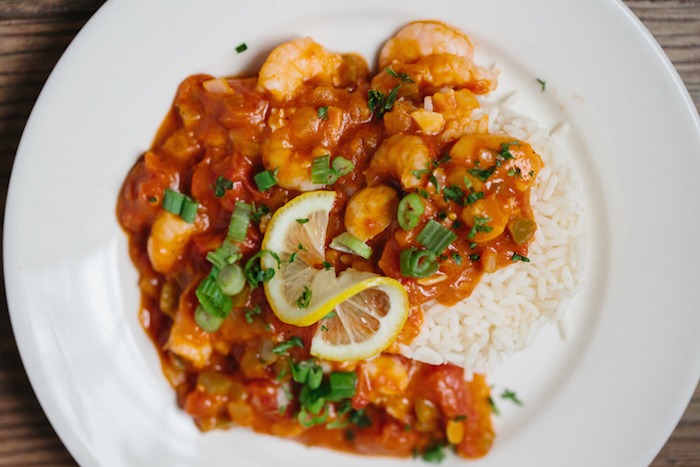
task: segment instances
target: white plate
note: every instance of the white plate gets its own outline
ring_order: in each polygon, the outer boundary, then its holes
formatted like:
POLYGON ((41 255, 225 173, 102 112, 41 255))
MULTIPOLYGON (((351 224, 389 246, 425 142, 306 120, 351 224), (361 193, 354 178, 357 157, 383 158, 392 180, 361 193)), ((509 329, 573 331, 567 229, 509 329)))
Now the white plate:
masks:
MULTIPOLYGON (((563 143, 579 170, 587 197, 590 225, 586 287, 569 312, 570 338, 564 342, 549 328, 532 349, 505 363, 492 378, 497 386, 515 388, 527 404, 517 410, 502 402, 503 414, 497 421, 498 437, 490 455, 475 465, 646 465, 656 454, 681 416, 700 375, 700 324, 698 275, 700 220, 695 208, 700 202, 700 125, 693 105, 674 70, 653 38, 621 3, 614 1, 505 0, 489 1, 357 0, 351 3, 314 0, 287 2, 111 0, 95 16, 73 42, 48 80, 25 130, 12 175, 5 222, 5 276, 13 327, 27 372, 44 410, 71 453, 82 465, 319 465, 324 461, 338 467, 356 465, 357 458, 252 434, 240 429, 202 435, 179 409, 160 369, 155 351, 138 324, 136 274, 128 259, 126 241, 116 222, 115 204, 120 184, 139 154, 146 150, 183 77, 198 72, 228 75, 256 69, 272 46, 284 40, 308 34, 333 50, 360 52, 372 61, 382 41, 407 21, 425 18, 443 19, 468 31, 476 43, 481 63, 494 62, 503 70, 500 93, 521 89, 515 109, 530 114, 549 127, 566 120, 573 129, 563 143), (234 47, 246 41, 250 50, 237 56, 234 47), (547 80, 547 92, 540 93, 535 77, 547 80)), ((363 458, 363 465, 404 465, 407 461, 363 458)))

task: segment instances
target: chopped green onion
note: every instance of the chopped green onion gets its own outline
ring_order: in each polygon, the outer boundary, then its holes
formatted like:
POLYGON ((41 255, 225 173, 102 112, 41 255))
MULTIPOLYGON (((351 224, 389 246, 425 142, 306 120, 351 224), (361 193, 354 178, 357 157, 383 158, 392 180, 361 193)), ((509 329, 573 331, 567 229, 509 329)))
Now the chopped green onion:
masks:
POLYGON ((449 245, 457 239, 457 235, 456 234, 433 219, 431 219, 426 225, 416 238, 417 241, 437 255, 441 253, 449 245))
POLYGON ((163 202, 163 208, 167 211, 180 216, 185 222, 190 223, 194 222, 199 204, 192 198, 176 191, 166 188, 164 193, 163 202))
POLYGON ((207 252, 206 259, 219 269, 220 269, 229 264, 233 264, 241 258, 240 252, 237 246, 233 245, 229 239, 226 239, 219 248, 213 251, 207 252))
POLYGON ((163 202, 163 208, 167 211, 177 215, 180 215, 184 201, 185 195, 170 189, 166 188, 164 193, 163 202))
POLYGON ((324 184, 328 185, 336 182, 338 177, 332 171, 330 167, 330 153, 313 159, 312 166, 312 183, 317 184, 324 184))
POLYGON ((277 168, 274 172, 266 171, 261 172, 257 174, 253 177, 255 183, 259 191, 263 192, 271 188, 277 184, 276 176, 277 168))
POLYGON ((344 176, 350 173, 354 168, 353 162, 341 156, 338 156, 333 159, 331 166, 332 170, 339 176, 344 176))
POLYGON ((458 255, 460 254, 456 252, 452 252, 452 258, 455 263, 455 264, 460 265, 463 259, 461 255, 458 255))
POLYGON ((219 329, 225 319, 221 317, 216 317, 207 312, 202 305, 198 305, 196 309, 194 315, 194 319, 196 324, 204 331, 208 333, 214 333, 219 329))
POLYGON ((416 248, 410 248, 400 253, 400 268, 401 274, 407 277, 424 278, 432 275, 438 270, 437 255, 429 250, 419 250, 416 248))
POLYGON ((319 365, 313 365, 309 370, 308 377, 306 381, 306 385, 311 389, 315 389, 320 388, 323 377, 323 368, 319 365))
POLYGON ((371 427, 373 425, 372 420, 367 413, 365 409, 361 409, 359 410, 352 410, 349 417, 349 421, 355 425, 361 428, 371 427))
POLYGON ((322 266, 323 266, 325 270, 330 270, 332 268, 332 264, 326 261, 323 261, 322 266))
POLYGON ((329 246, 336 250, 357 255, 365 259, 369 259, 372 254, 372 248, 353 235, 348 232, 343 232, 332 240, 329 246))
POLYGON ((357 384, 357 374, 354 372, 334 372, 330 374, 330 392, 327 399, 336 401, 347 398, 351 398, 355 395, 357 384))
POLYGON ((220 271, 217 277, 216 281, 224 293, 231 296, 235 295, 242 291, 245 285, 246 280, 242 268, 237 264, 226 264, 220 271))
POLYGON ((206 312, 214 317, 225 318, 231 311, 233 304, 230 298, 222 291, 215 278, 210 274, 198 286, 195 293, 201 305, 206 312))
POLYGON ((199 205, 196 201, 189 197, 185 197, 180 214, 180 216, 185 222, 190 223, 194 223, 199 205))
POLYGON ((237 201, 229 223, 228 236, 231 240, 239 242, 244 242, 247 236, 247 232, 250 222, 250 215, 252 207, 248 204, 241 201, 237 201))
POLYGON ((425 212, 425 206, 419 195, 415 193, 410 193, 403 198, 399 203, 397 213, 397 219, 400 227, 404 230, 408 231, 416 227, 420 220, 420 216, 425 212))
POLYGON ((247 44, 245 43, 240 43, 235 49, 237 53, 241 53, 247 50, 247 44))

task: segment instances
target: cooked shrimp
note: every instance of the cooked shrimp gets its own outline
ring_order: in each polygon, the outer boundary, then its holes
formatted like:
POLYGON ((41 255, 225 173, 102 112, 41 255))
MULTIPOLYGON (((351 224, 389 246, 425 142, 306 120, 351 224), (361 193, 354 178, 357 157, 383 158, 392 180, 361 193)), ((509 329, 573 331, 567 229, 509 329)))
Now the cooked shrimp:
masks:
POLYGON ((404 189, 408 190, 420 186, 425 176, 421 175, 417 176, 415 172, 425 169, 431 161, 431 153, 430 149, 423 139, 414 135, 403 135, 399 134, 390 137, 383 141, 371 160, 369 168, 366 173, 367 180, 370 185, 387 179, 394 179, 399 180, 404 189))
POLYGON ((379 185, 372 187, 366 187, 355 193, 348 202, 344 218, 346 230, 363 241, 373 238, 387 228, 395 218, 399 199, 397 192, 392 188, 386 185, 379 185))
POLYGON ((206 366, 213 351, 210 334, 203 331, 196 325, 192 312, 180 307, 176 315, 172 326, 167 344, 167 349, 191 362, 195 367, 200 368, 206 366))
POLYGON ((380 66, 382 70, 394 62, 405 63, 414 63, 424 56, 448 54, 471 59, 473 55, 473 47, 468 37, 458 30, 441 22, 435 21, 418 21, 409 24, 401 30, 385 44, 380 53, 380 66))
POLYGON ((155 271, 162 273, 167 273, 172 271, 175 265, 182 257, 188 242, 195 230, 195 225, 186 222, 178 216, 162 209, 157 214, 150 233, 147 243, 147 248, 148 256, 155 271))
POLYGON ((479 121, 472 120, 472 112, 480 107, 479 103, 474 94, 470 91, 466 89, 456 90, 447 90, 436 93, 430 96, 429 102, 432 110, 443 116, 445 123, 439 137, 442 142, 447 143, 457 140, 466 134, 475 133, 479 128, 479 121))
POLYGON ((331 53, 310 38, 306 37, 281 44, 272 51, 261 68, 258 81, 258 89, 263 92, 268 91, 278 102, 286 102, 296 97, 304 84, 312 81, 317 85, 327 85, 340 86, 343 79, 341 71, 344 60, 340 54, 331 53))
POLYGON ((403 419, 409 411, 408 401, 403 395, 409 383, 408 369, 398 358, 387 355, 381 355, 360 365, 358 372, 359 377, 358 392, 361 398, 372 404, 386 407, 388 412, 396 418, 403 419))

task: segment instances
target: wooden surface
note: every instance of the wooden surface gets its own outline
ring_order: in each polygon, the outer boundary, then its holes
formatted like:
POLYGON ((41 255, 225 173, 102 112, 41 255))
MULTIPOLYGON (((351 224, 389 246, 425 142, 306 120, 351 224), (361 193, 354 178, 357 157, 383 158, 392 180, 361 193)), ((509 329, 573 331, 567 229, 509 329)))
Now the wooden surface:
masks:
MULTIPOLYGON (((101 4, 101 0, 0 0, 0 193, 3 212, 11 167, 20 136, 38 93, 53 67, 73 37, 101 4)), ((33 393, 20 360, 10 325, 6 302, 3 298, 0 308, 0 466, 41 465, 71 465, 75 463, 51 427, 33 393)), ((661 44, 678 70, 698 108, 700 108, 700 0, 647 0, 625 2, 637 14, 661 44)), ((698 388, 688 408, 673 434, 652 465, 657 466, 700 466, 700 388, 698 388)))

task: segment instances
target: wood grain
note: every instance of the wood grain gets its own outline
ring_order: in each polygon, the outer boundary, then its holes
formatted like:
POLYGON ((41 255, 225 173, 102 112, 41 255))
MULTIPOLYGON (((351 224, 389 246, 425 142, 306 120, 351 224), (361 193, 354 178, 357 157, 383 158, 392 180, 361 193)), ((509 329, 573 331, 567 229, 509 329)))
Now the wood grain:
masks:
MULTIPOLYGON (((0 204, 3 218, 5 200, 11 167, 22 130, 42 86, 57 61, 74 36, 101 4, 102 0, 0 0, 0 204)), ((0 466, 75 465, 74 461, 52 429, 34 395, 21 363, 10 325, 6 302, 4 298, 0 304, 0 466)), ((677 69, 696 105, 700 110, 700 0, 646 0, 625 2, 645 24, 660 43, 677 69)), ((678 426, 652 465, 656 467, 669 466, 700 466, 700 391, 699 387, 678 426)))

